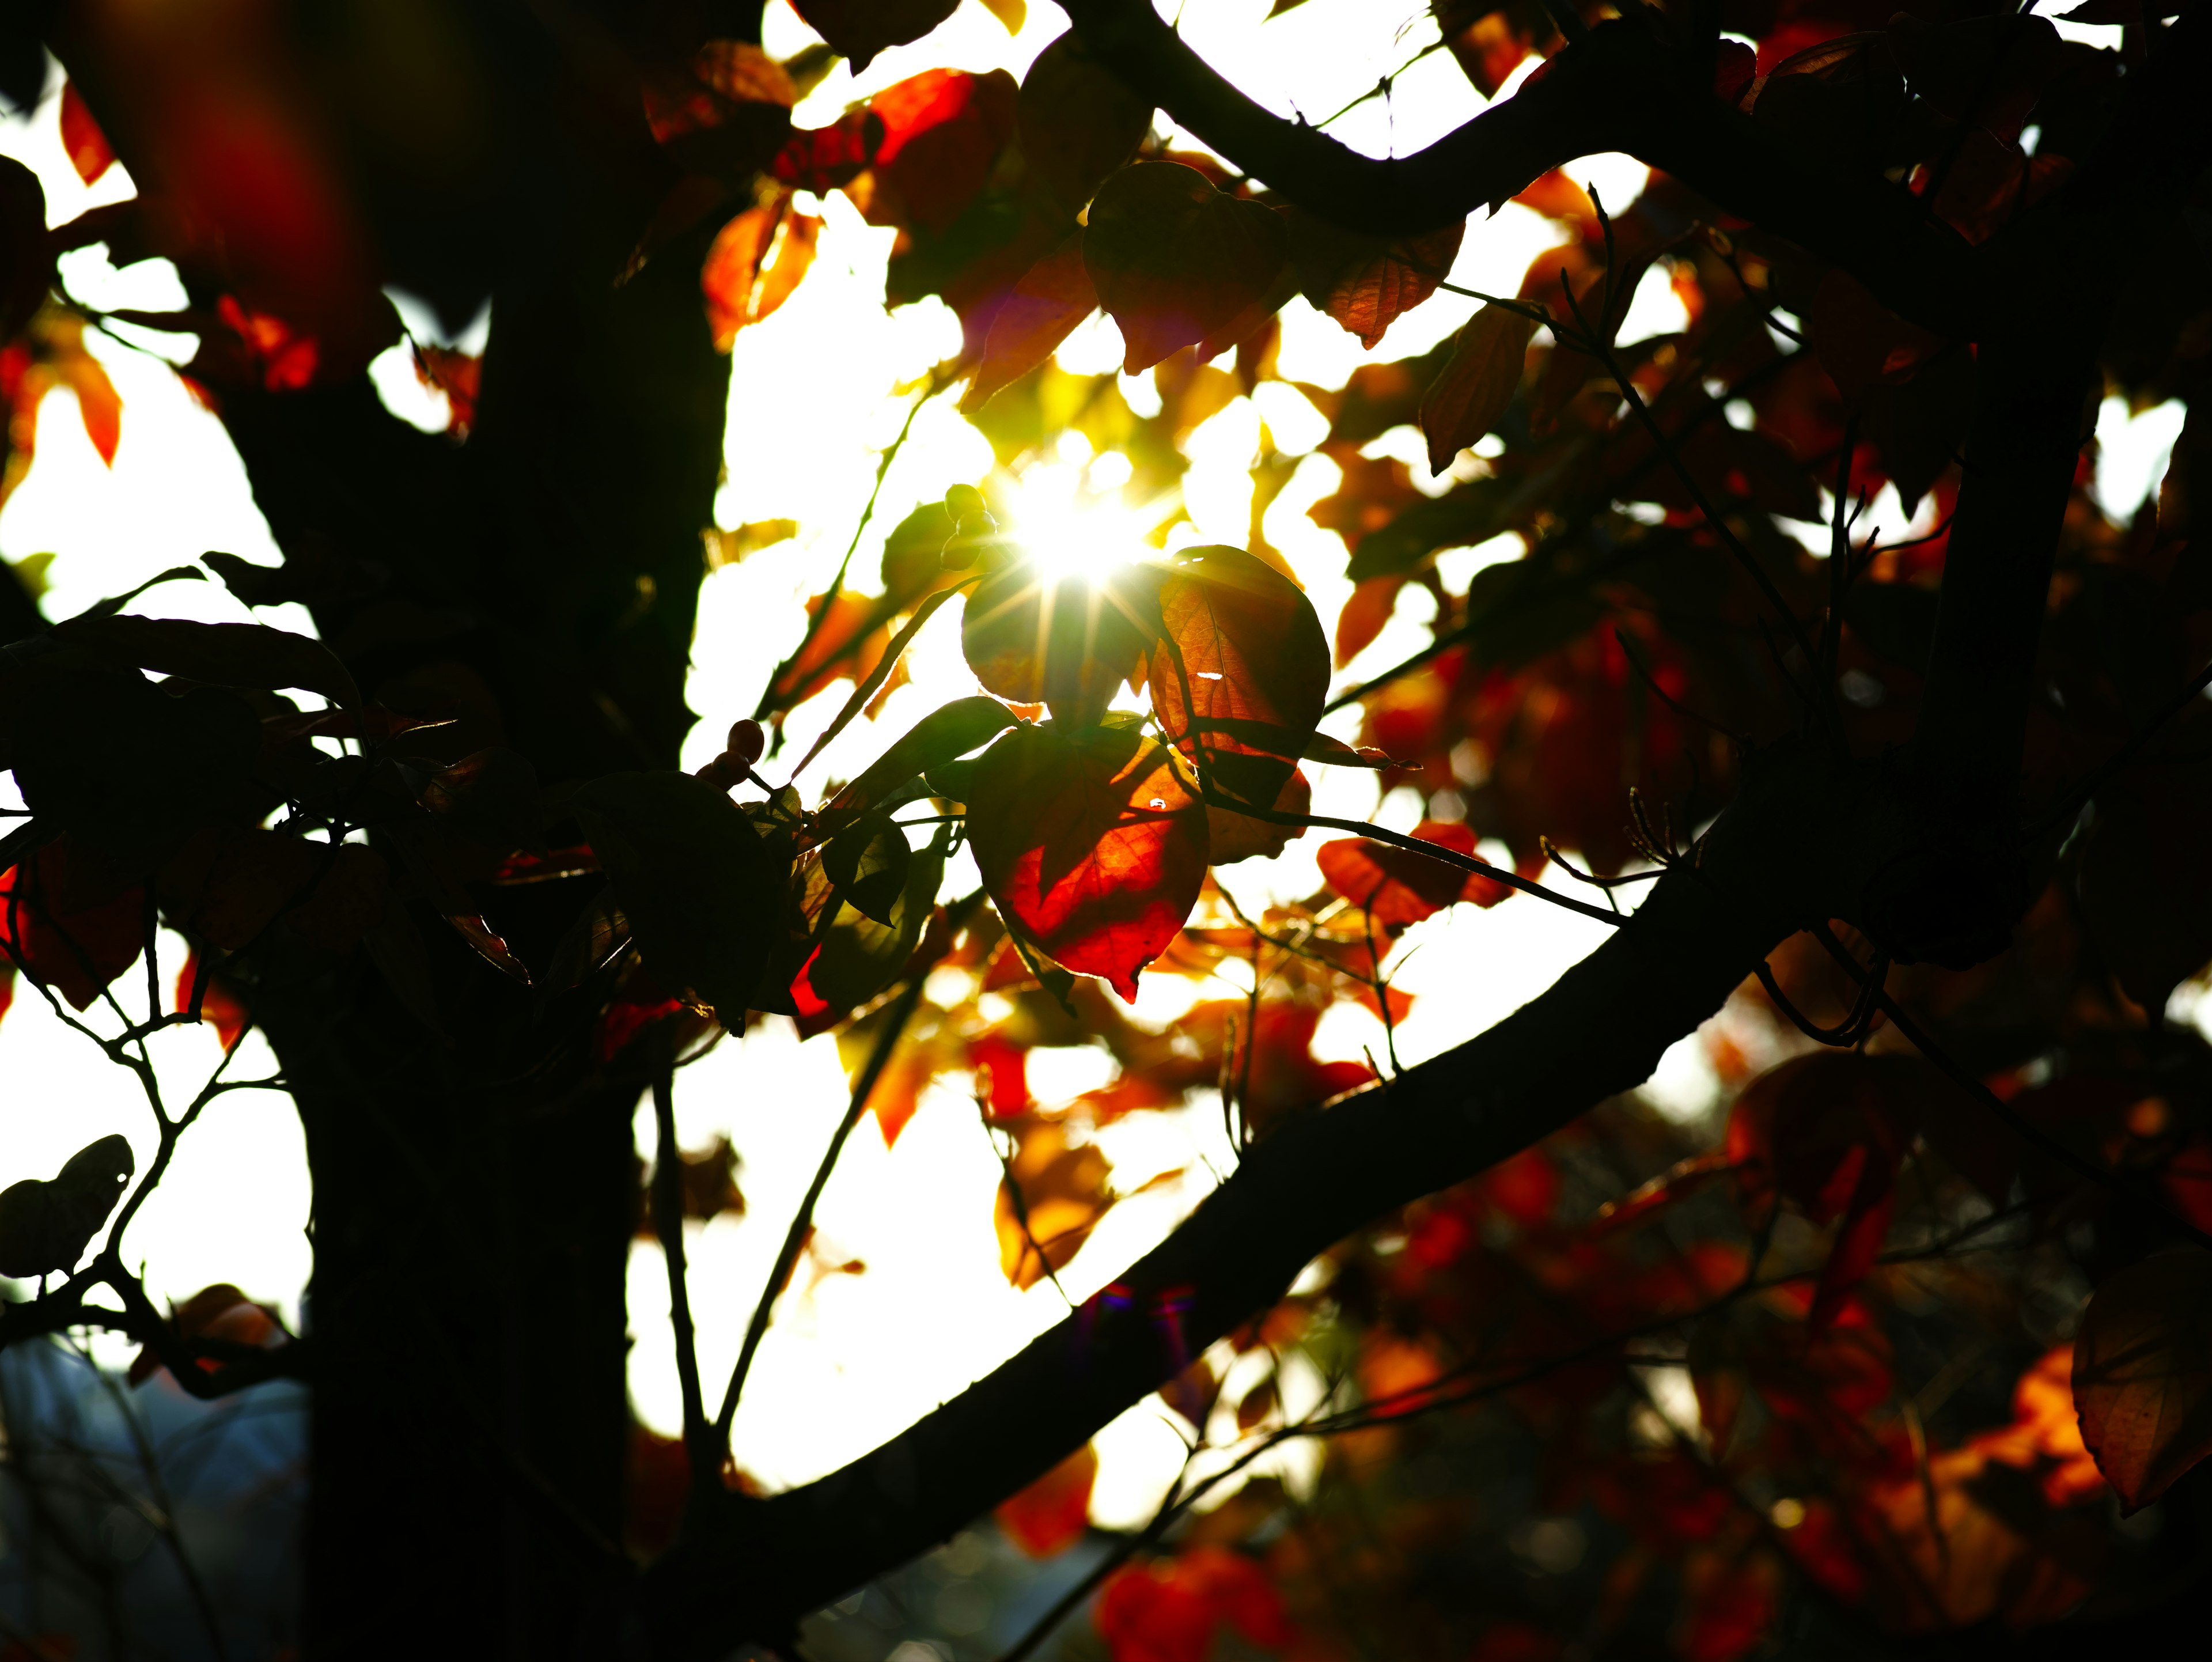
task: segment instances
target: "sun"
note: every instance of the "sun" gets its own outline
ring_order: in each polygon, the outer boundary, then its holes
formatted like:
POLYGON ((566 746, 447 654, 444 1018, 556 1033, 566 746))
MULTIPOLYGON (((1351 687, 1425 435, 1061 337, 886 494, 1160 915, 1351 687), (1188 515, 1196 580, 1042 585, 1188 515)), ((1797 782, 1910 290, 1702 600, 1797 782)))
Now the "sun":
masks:
POLYGON ((1043 575, 1057 578, 1077 575, 1099 579, 1152 551, 1152 534, 1176 508, 1174 496, 1138 507, 1127 502, 1124 489, 1129 465, 1118 453, 1109 452, 1092 457, 1053 455, 1032 460, 1018 472, 1004 476, 1001 495, 1011 534, 1043 575))

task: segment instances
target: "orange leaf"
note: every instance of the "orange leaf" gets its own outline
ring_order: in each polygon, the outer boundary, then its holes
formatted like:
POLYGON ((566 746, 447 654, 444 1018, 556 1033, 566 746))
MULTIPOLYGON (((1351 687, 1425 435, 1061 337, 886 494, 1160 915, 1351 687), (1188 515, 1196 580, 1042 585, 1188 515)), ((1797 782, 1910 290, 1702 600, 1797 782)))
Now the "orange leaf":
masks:
POLYGON ((1393 574, 1365 580, 1357 584, 1340 612, 1336 631, 1334 661, 1340 668, 1377 638, 1395 611, 1397 598, 1407 578, 1402 574, 1393 574))
POLYGON ((1286 787, 1327 700, 1330 667, 1328 641, 1312 605, 1301 590, 1267 563, 1240 550, 1215 545, 1187 551, 1162 582, 1159 604, 1164 632, 1148 668, 1148 690, 1164 734, 1200 761, 1214 789, 1249 803, 1273 806, 1286 787))
POLYGON ((1176 162, 1139 162, 1107 180, 1091 205, 1084 256, 1101 301, 1122 331, 1127 350, 1124 369, 1132 374, 1159 362, 1183 347, 1205 342, 1267 301, 1289 271, 1288 239, 1282 220, 1270 208, 1221 192, 1200 172, 1176 162))
POLYGON ((1088 1523, 1088 1505, 1099 1464, 1094 1449, 1088 1444, 995 1509, 994 1516, 1002 1531, 1028 1556, 1037 1559, 1054 1557, 1081 1538, 1088 1523))
MULTIPOLYGON (((232 990, 211 974, 201 993, 200 1020, 214 1024, 220 1042, 226 1050, 234 1045, 250 1018, 247 1010, 232 990)), ((174 1008, 179 1014, 191 1008, 193 989, 198 981, 202 960, 197 951, 189 953, 179 974, 175 989, 174 1008)))
POLYGON ((1063 1125, 1047 1123, 1034 1124, 1023 1134, 998 1194, 994 1217, 1003 1271, 1012 1286, 1024 1290, 1069 1263, 1115 1200, 1108 1184, 1111 1168, 1095 1144, 1069 1147, 1063 1125))
MULTIPOLYGON (((1235 811, 1210 805, 1206 807, 1211 863, 1216 867, 1250 858, 1272 858, 1280 854, 1288 843, 1305 835, 1305 828, 1260 819, 1235 811)), ((1294 769, 1271 807, 1279 812, 1303 815, 1310 812, 1312 787, 1302 770, 1294 769)))
POLYGON ((1204 809, 1180 780, 1164 748, 1129 728, 1100 728, 1073 736, 1051 726, 1018 728, 1005 734, 976 764, 969 803, 969 831, 980 870, 1007 922, 1068 970, 1106 979, 1125 1000, 1134 1000, 1139 971, 1167 947, 1196 902, 1208 855, 1204 809))
POLYGON ((702 265, 701 281, 717 350, 729 351, 738 331, 772 314, 793 292, 812 261, 821 221, 790 210, 788 194, 779 193, 773 200, 734 216, 718 234, 702 265))
POLYGON ((999 391, 1040 365, 1077 326, 1097 309, 1098 301, 1083 259, 1080 229, 1029 269, 994 315, 981 362, 959 407, 965 413, 978 409, 999 391))
POLYGON ((1347 231, 1293 207, 1285 213, 1302 292, 1312 305, 1354 336, 1370 351, 1381 340, 1391 321, 1430 298, 1449 271, 1464 235, 1463 220, 1418 236, 1391 240, 1347 231))
MULTIPOLYGON (((1323 878, 1338 894, 1367 909, 1377 923, 1393 931, 1422 920, 1462 899, 1487 908, 1514 892, 1510 887, 1484 875, 1389 844, 1363 837, 1332 841, 1318 849, 1317 861, 1323 878)), ((1476 839, 1465 824, 1425 821, 1413 829, 1413 836, 1471 856, 1476 839)))
POLYGON ((1151 130, 1152 104, 1092 58, 1073 30, 1055 39, 1036 58, 1022 82, 1017 113, 1025 168, 1066 206, 1075 209, 1089 200, 1103 181, 1132 159, 1151 130))
POLYGON ((116 161, 114 153, 73 81, 64 83, 60 102, 60 133, 64 149, 82 180, 88 186, 97 181, 116 161))
POLYGON ((2083 1440, 2130 1512, 2148 1505, 2212 1450, 2212 1252, 2193 1245, 2168 1249, 2109 1277, 2094 1293, 2075 1338, 2072 1381, 2083 1440))
POLYGON ((1486 305, 1461 331, 1455 353, 1422 400, 1419 417, 1431 473, 1443 473, 1460 452, 1478 441, 1503 419, 1519 386, 1528 348, 1535 326, 1528 318, 1497 305, 1486 305))

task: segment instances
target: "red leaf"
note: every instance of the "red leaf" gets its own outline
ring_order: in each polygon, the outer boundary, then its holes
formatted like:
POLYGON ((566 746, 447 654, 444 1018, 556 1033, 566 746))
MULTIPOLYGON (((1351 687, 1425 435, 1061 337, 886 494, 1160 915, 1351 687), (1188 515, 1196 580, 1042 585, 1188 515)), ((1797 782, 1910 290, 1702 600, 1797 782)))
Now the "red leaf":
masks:
POLYGON ((2084 1314, 2075 1342, 2072 1382, 2083 1440, 2130 1513, 2154 1500, 2212 1450, 2212 1252, 2194 1245, 2169 1249, 2112 1275, 2097 1288, 2084 1314))
POLYGON ((48 984, 75 1009, 82 1011, 137 960, 143 944, 143 889, 135 886, 119 890, 64 837, 43 846, 28 863, 0 874, 0 950, 36 979, 48 984))
POLYGON ((1231 1624, 1255 1644, 1279 1648, 1295 1639, 1279 1594, 1254 1561, 1223 1548, 1201 1546, 1171 1561, 1125 1566, 1109 1579, 1099 1595, 1093 1617, 1114 1662, 1204 1662, 1217 1628, 1231 1624))
MULTIPOLYGON (((200 997, 200 1018, 215 1025, 219 1041, 226 1051, 234 1047, 251 1017, 243 1004, 219 978, 210 975, 200 997)), ((191 1009, 194 988, 198 980, 202 960, 198 952, 189 953, 179 974, 174 992, 174 1008, 180 1013, 191 1009)))
POLYGON ((772 314, 794 289, 811 262, 822 221, 792 210, 787 193, 778 193, 773 199, 733 216, 720 231, 702 266, 701 285, 717 351, 729 351, 738 331, 772 314))
POLYGON ((116 161, 115 155, 73 81, 64 83, 60 102, 60 136, 73 167, 87 186, 95 183, 116 161))
POLYGON ((1158 363, 1182 347, 1206 342, 1246 316, 1264 309, 1290 271, 1287 234, 1280 217, 1267 206, 1222 193, 1200 173, 1177 162, 1140 162, 1115 174, 1100 189, 1091 207, 1085 243, 1085 261, 1102 302, 1121 328, 1127 348, 1125 371, 1133 374, 1158 363))
POLYGON ((1070 971, 1106 979, 1125 1000, 1134 1001, 1138 973, 1168 946, 1196 902, 1208 855, 1204 810, 1179 778, 1165 750, 1131 728, 1100 728, 1073 736, 1050 726, 1016 728, 1005 735, 977 762, 968 805, 969 836, 981 874, 1008 923, 1070 971))
POLYGON ((1082 256, 1082 234, 1079 229, 1028 270, 993 316, 981 363, 959 408, 965 413, 981 408, 994 393, 1040 365, 1079 324, 1097 309, 1097 298, 1082 256))
POLYGON ((1327 701, 1331 665, 1327 639, 1311 603, 1297 586, 1265 563, 1240 550, 1217 545, 1187 551, 1161 583, 1162 636, 1148 668, 1148 690, 1164 734, 1200 763, 1214 789, 1248 803, 1272 807, 1284 791, 1327 701))
MULTIPOLYGON (((1395 931, 1464 899, 1485 907, 1498 904, 1514 891, 1494 880, 1404 849, 1364 837, 1337 840, 1322 845, 1316 856, 1323 878, 1338 894, 1367 909, 1379 925, 1395 931)), ((1468 855, 1474 853, 1476 838, 1465 824, 1425 821, 1413 829, 1413 836, 1468 855)))
POLYGON ((867 215, 874 223, 910 223, 940 234, 953 223, 982 189, 1015 126, 1016 82, 1004 70, 979 76, 943 69, 926 71, 877 94, 868 108, 883 123, 883 137, 874 160, 878 191, 872 194, 867 215))
POLYGON ((771 164, 772 174, 785 184, 820 195, 848 184, 872 164, 883 137, 882 120, 869 111, 851 111, 829 127, 793 131, 771 164))
POLYGON ((1089 1502, 1099 1464, 1094 1449, 1089 1444, 998 1507, 994 1514, 1002 1531, 1027 1555, 1036 1560, 1054 1556, 1080 1539, 1087 1526, 1089 1502))
POLYGON ((1028 1110, 1031 1101, 1026 1081, 1027 1045, 995 1030, 969 1042, 969 1062, 975 1074, 977 1089, 983 1096, 992 1117, 1015 1118, 1028 1110))

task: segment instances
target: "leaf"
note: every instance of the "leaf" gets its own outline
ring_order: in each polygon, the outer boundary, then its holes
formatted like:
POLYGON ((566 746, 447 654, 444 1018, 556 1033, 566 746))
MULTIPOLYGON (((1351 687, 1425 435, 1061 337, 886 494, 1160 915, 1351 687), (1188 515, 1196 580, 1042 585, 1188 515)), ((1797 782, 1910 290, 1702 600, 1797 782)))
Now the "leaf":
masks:
POLYGON ((1027 1556, 1038 1560, 1055 1556, 1081 1539, 1088 1525, 1088 1507, 1099 1464, 1095 1450, 1089 1443, 1031 1483, 999 1505, 994 1514, 1003 1533, 1027 1556))
POLYGON ((2072 1381, 2083 1440, 2130 1513, 2148 1505, 2212 1450, 2212 1252, 2193 1244, 2168 1249, 2111 1275, 2098 1286, 2084 1313, 2075 1341, 2072 1381))
POLYGON ((1089 201, 1103 182, 1133 159, 1151 130, 1153 106, 1092 56, 1072 30, 1047 45, 1023 79, 1017 107, 1025 168, 1067 208, 1078 208, 1089 201))
POLYGON ((82 1258, 94 1235, 120 1200, 136 1166, 129 1141, 118 1134, 100 1138, 73 1155, 53 1180, 27 1179, 0 1191, 0 1275, 27 1278, 69 1270, 82 1258))
POLYGON ((793 0, 794 10, 838 52, 850 60, 853 72, 859 75, 886 47, 921 40, 952 15, 958 0, 793 0))
POLYGON ((829 1020, 838 1020, 878 995, 905 968, 921 943, 933 913, 951 837, 951 827, 941 825, 928 844, 912 855, 907 868, 903 892, 888 924, 880 923, 848 907, 840 913, 801 974, 807 989, 823 1004, 829 1020))
POLYGON ((1099 718, 1121 683, 1134 670, 1158 636, 1157 571, 1148 566, 1055 575, 1036 562, 1023 561, 989 574, 969 599, 963 619, 963 652, 983 687, 1014 703, 1050 705, 1055 718, 1073 726, 1087 726, 1099 718))
POLYGON ((1422 400, 1419 415, 1431 474, 1443 474, 1460 452, 1478 441, 1501 422, 1520 383, 1528 347, 1536 327, 1530 319, 1492 303, 1484 307, 1461 331, 1454 354, 1422 400))
POLYGON ((884 610, 870 598, 846 590, 836 594, 812 596, 806 604, 811 632, 791 658, 780 666, 759 715, 797 706, 841 679, 860 679, 881 665, 890 642, 884 610), (817 626, 811 620, 826 611, 817 626))
POLYGON ((737 215, 718 234, 702 267, 701 283, 716 350, 727 352, 740 330, 772 314, 795 289, 812 261, 822 221, 792 210, 788 193, 779 193, 770 201, 737 215))
POLYGON ((54 626, 55 636, 115 662, 216 685, 266 690, 295 688, 316 692, 345 707, 358 708, 362 699, 353 677, 328 646, 310 637, 257 624, 215 624, 121 614, 80 617, 54 626))
POLYGON ((829 812, 866 809, 878 803, 916 778, 971 752, 1015 722, 1016 717, 998 700, 979 696, 955 700, 927 715, 831 801, 829 812))
POLYGON ((982 190, 1015 128, 1018 88, 1003 69, 981 75, 941 69, 926 71, 884 90, 870 100, 869 112, 883 124, 883 138, 874 155, 875 186, 863 210, 872 224, 914 225, 939 235, 950 228, 982 190))
MULTIPOLYGON (((1250 858, 1272 858, 1280 854, 1289 843, 1305 835, 1305 827, 1258 819, 1209 803, 1206 808, 1211 864, 1217 867, 1250 858)), ((1270 807, 1278 812, 1304 816, 1311 811, 1311 787, 1304 772, 1295 768, 1270 807)))
POLYGON ((1294 206, 1284 213, 1302 294, 1314 307, 1360 339, 1363 348, 1370 350, 1379 344, 1391 322, 1431 297, 1451 269, 1465 232, 1464 220, 1414 237, 1386 240, 1346 230, 1294 206))
POLYGON ((1165 749, 1132 728, 1101 728, 1071 735, 1056 725, 1011 730, 978 761, 968 803, 969 832, 981 874, 1008 925, 1071 971, 1105 978, 1125 1000, 1133 1000, 1139 971, 1165 948, 1192 910, 1202 882, 1208 849, 1203 808, 1180 779, 1165 749))
POLYGON ((82 1011, 137 960, 144 938, 143 890, 136 885, 121 887, 100 879, 101 862, 87 857, 71 836, 47 843, 25 862, 0 874, 0 953, 60 995, 75 1009, 82 1011))
POLYGON ((818 195, 849 184, 871 165, 884 134, 881 120, 867 110, 853 110, 826 128, 794 130, 770 165, 771 174, 783 184, 818 195))
POLYGON ((1054 1122, 1032 1123, 1022 1134, 998 1193, 994 1218, 1004 1273, 1012 1285, 1024 1290, 1066 1266, 1115 1199, 1109 1186, 1110 1166, 1095 1143, 1070 1147, 1065 1127, 1054 1122))
MULTIPOLYGON (((1357 837, 1325 843, 1316 853, 1322 877, 1339 895, 1364 908, 1379 926, 1394 932, 1426 918, 1459 901, 1469 901, 1481 907, 1494 905, 1514 892, 1508 886, 1479 873, 1369 838, 1357 837)), ((1464 855, 1474 855, 1475 837, 1463 823, 1426 821, 1414 827, 1412 836, 1464 855)))
POLYGON ((614 774, 588 782, 575 794, 574 808, 649 968, 667 986, 690 989, 728 1026, 739 1026, 757 991, 781 929, 788 857, 758 835, 728 794, 705 780, 672 771, 614 774))
POLYGON ((1334 663, 1341 668, 1376 638, 1394 614, 1397 599, 1407 579, 1401 573, 1368 579, 1357 584, 1340 612, 1335 635, 1334 663))
POLYGON ((1353 747, 1324 733, 1316 732, 1308 739, 1301 752, 1302 758, 1324 764, 1350 766, 1381 771, 1401 764, 1382 751, 1370 746, 1353 747))
POLYGON ((1160 587, 1161 636, 1148 669, 1148 690, 1164 737, 1199 760, 1213 789, 1250 803, 1272 806, 1285 788, 1326 704, 1331 667, 1327 638, 1311 603, 1297 586, 1267 563, 1238 549, 1211 545, 1188 551, 1168 571, 1160 587))
POLYGON ((64 148, 80 179, 88 186, 95 183, 113 164, 117 158, 73 80, 64 82, 60 101, 59 130, 64 148))
POLYGON ((1084 259, 1080 228, 1029 269, 994 314, 981 362, 959 406, 963 413, 975 411, 1002 388, 1042 364, 1075 327, 1098 308, 1098 300, 1084 259))
POLYGON ((883 813, 870 811, 829 842, 823 851, 823 869, 848 904, 865 916, 887 926, 893 922, 908 874, 912 853, 904 834, 883 813))
POLYGON ((1174 162, 1152 161, 1129 166, 1106 181, 1091 204, 1084 244, 1085 260, 1102 303, 1120 326, 1127 349, 1124 370, 1132 374, 1157 364, 1182 347, 1200 344, 1267 300, 1290 270, 1288 236, 1281 219, 1272 209, 1221 192, 1199 171, 1174 162))
POLYGON ((1027 9, 1026 0, 982 0, 982 3, 1003 25, 1010 35, 1019 33, 1026 21, 1027 9))

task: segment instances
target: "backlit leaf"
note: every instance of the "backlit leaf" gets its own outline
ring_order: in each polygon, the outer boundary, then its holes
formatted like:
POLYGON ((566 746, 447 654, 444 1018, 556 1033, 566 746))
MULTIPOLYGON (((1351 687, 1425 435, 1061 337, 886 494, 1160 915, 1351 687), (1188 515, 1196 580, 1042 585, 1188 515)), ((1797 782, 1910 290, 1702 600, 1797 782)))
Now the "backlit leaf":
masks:
POLYGON ((1084 245, 1085 262, 1102 303, 1121 330, 1127 349, 1124 369, 1132 374, 1159 362, 1182 347, 1200 343, 1267 300, 1290 269, 1288 237, 1281 219, 1272 209, 1218 192, 1202 173, 1177 162, 1140 162, 1115 174, 1100 189, 1091 208, 1084 245))
MULTIPOLYGON (((1369 838, 1353 837, 1324 843, 1316 856, 1323 878, 1338 894, 1366 910, 1377 924, 1394 930, 1420 921, 1459 901, 1468 901, 1483 907, 1493 905, 1514 892, 1506 885, 1452 864, 1369 838)), ((1464 823, 1427 821, 1414 827, 1413 836, 1464 855, 1473 855, 1476 838, 1464 823)))
POLYGON ((337 703, 357 707, 361 697, 352 676, 329 647, 310 637, 259 624, 210 623, 119 614, 102 617, 82 617, 56 625, 55 636, 114 662, 212 684, 258 689, 298 688, 319 693, 337 703))
POLYGON ((27 1279, 69 1269, 81 1259, 93 1236, 122 1197, 136 1165, 129 1141, 117 1134, 100 1138, 75 1154, 52 1180, 27 1179, 0 1190, 0 1274, 27 1279))
POLYGON ((1057 719, 1079 727, 1094 721, 1157 637, 1157 600, 1152 587, 1158 575, 1151 568, 1127 568, 1091 574, 1057 575, 1040 562, 1024 561, 992 573, 969 596, 963 621, 963 653, 984 688, 1017 703, 1049 705, 1057 719))
POLYGON ((1331 667, 1327 639, 1311 603, 1299 588, 1272 567, 1242 550, 1212 545, 1187 551, 1164 576, 1159 594, 1163 634, 1148 668, 1148 690, 1164 735, 1200 761, 1213 788, 1247 802, 1271 807, 1287 784, 1326 703, 1331 667))
POLYGON ((866 209, 872 222, 911 224, 939 234, 950 228, 980 193, 1015 127, 1016 82, 1004 70, 981 75, 933 69, 890 87, 870 100, 869 112, 883 123, 883 137, 873 161, 878 190, 866 209))
POLYGON ((904 835, 881 813, 866 813, 852 825, 831 839, 823 850, 823 870, 848 904, 866 916, 889 926, 892 921, 906 881, 912 853, 904 835))
POLYGON ((1022 82, 1018 113, 1025 167, 1069 208, 1086 203, 1103 182, 1133 158, 1151 129, 1152 105, 1090 55, 1077 34, 1071 31, 1050 43, 1034 62, 1022 82))
POLYGON ((1094 1448, 1089 1443, 996 1508, 994 1516, 1002 1531, 1025 1555, 1038 1559, 1053 1557, 1080 1540, 1087 1526, 1089 1501, 1099 1464, 1094 1448))
POLYGON ((1024 1129, 999 1191, 995 1218, 1003 1271, 1012 1286, 1024 1289, 1067 1265, 1113 1202, 1108 1161, 1094 1143, 1070 1146, 1063 1126, 1046 1121, 1024 1129))
POLYGON ((1026 272, 994 315, 980 365, 960 405, 963 412, 979 408, 995 393, 1041 364, 1075 327, 1097 309, 1098 299, 1084 261, 1079 228, 1026 272))
POLYGON ((652 973, 667 986, 690 989, 728 1025, 738 1026, 757 992, 781 923, 787 858, 762 837, 726 792, 690 775, 672 771, 614 774, 592 781, 575 793, 574 808, 652 973))
POLYGON ((793 210, 787 193, 779 193, 775 198, 731 218, 714 240, 702 267, 701 283, 717 351, 729 351, 738 331, 772 314, 793 292, 811 263, 821 225, 820 219, 793 210))
POLYGON ((1071 735, 1055 725, 1008 732, 977 764, 968 804, 969 834, 981 872, 1006 922, 1066 969, 1107 980, 1126 1000, 1133 1000, 1139 971, 1165 948, 1190 912, 1202 883, 1208 848, 1203 807, 1180 779, 1165 749, 1133 729, 1110 727, 1071 735))
POLYGON ((1462 329, 1453 356, 1422 400, 1419 418, 1432 475, 1443 473, 1458 454, 1493 429, 1504 417, 1520 381, 1528 347, 1536 326, 1528 318, 1494 304, 1486 306, 1462 329))
POLYGON ((64 83, 60 102, 59 124, 63 145, 75 170, 87 186, 94 183, 115 163, 115 155, 73 80, 64 83))
POLYGON ((2083 1440, 2130 1512, 2150 1503, 2212 1450, 2212 1251, 2191 1245, 2166 1250, 2112 1275, 2099 1285, 2084 1314, 2075 1342, 2072 1380, 2083 1440))
POLYGON ((143 947, 145 913, 143 891, 135 886, 122 888, 98 880, 99 861, 88 860, 68 837, 47 843, 27 861, 0 874, 0 956, 21 967, 33 980, 45 983, 76 1010, 85 1010, 106 987, 136 963, 143 947))
POLYGON ((1390 240, 1347 231, 1295 207, 1285 214, 1302 293, 1314 307, 1360 339, 1363 347, 1370 350, 1381 341, 1390 323, 1431 296, 1451 269, 1465 231, 1464 221, 1414 237, 1390 240))

